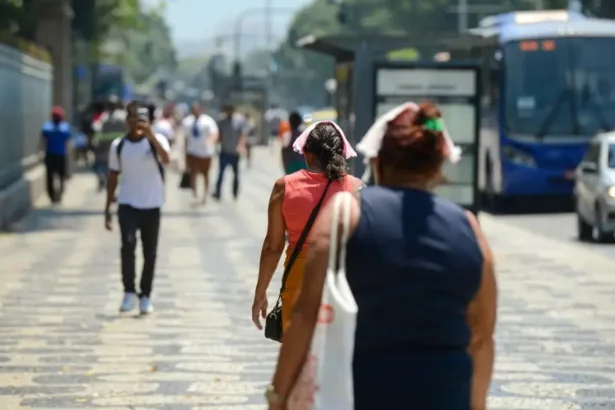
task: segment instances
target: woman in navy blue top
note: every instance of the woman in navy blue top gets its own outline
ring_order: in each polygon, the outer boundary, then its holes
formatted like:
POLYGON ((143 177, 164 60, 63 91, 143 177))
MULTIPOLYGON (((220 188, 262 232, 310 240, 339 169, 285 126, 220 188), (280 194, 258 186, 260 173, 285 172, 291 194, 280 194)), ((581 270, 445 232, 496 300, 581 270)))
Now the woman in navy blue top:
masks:
MULTIPOLYGON (((492 255, 475 216, 450 201, 432 193, 432 189, 442 177, 442 165, 452 152, 445 137, 439 110, 430 103, 420 105, 408 104, 393 118, 384 123, 379 148, 371 163, 377 185, 362 189, 352 207, 351 236, 347 246, 347 277, 358 306, 353 375, 355 410, 484 410, 493 368, 494 348, 493 335, 496 317, 496 285, 492 255)), ((322 212, 310 235, 315 244, 307 261, 305 275, 311 279, 303 281, 290 326, 285 332, 276 372, 267 393, 270 410, 282 410, 308 351, 318 313, 327 266, 332 208, 332 201, 322 212)))

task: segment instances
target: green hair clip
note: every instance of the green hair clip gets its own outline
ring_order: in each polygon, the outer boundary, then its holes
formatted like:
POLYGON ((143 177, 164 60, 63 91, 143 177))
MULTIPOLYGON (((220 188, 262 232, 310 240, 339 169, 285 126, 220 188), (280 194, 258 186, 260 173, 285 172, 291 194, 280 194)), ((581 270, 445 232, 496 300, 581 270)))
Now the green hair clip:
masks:
POLYGON ((430 118, 422 125, 426 128, 432 131, 437 132, 443 132, 444 128, 442 120, 437 118, 430 118))

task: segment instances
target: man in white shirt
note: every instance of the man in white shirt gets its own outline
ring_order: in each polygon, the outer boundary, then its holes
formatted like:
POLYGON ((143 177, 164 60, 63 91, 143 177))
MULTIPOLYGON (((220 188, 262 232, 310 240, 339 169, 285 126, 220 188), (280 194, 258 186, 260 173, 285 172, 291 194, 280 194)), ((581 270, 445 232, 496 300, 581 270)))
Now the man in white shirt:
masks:
POLYGON ((161 209, 165 201, 164 176, 164 165, 169 163, 170 146, 164 136, 154 133, 148 119, 148 109, 136 102, 131 102, 126 109, 126 120, 129 130, 125 136, 119 137, 112 142, 109 152, 109 175, 107 185, 107 194, 105 210, 105 225, 108 230, 112 229, 110 206, 114 201, 120 173, 118 203, 118 217, 121 234, 121 271, 125 294, 119 312, 133 311, 137 297, 135 285, 135 256, 137 231, 140 231, 144 260, 140 284, 139 305, 142 315, 154 311, 150 299, 152 290, 159 232, 161 209))
POLYGON ((204 194, 201 203, 204 204, 209 191, 209 172, 212 159, 216 152, 216 145, 219 135, 217 123, 213 118, 203 112, 199 104, 195 102, 192 107, 192 113, 183 120, 182 127, 185 138, 186 166, 190 174, 190 182, 195 202, 198 201, 198 197, 196 185, 197 176, 202 174, 204 181, 204 194))
POLYGON ((175 132, 172 118, 164 116, 162 118, 158 118, 154 123, 153 127, 155 132, 165 136, 171 146, 174 144, 175 138, 175 132))

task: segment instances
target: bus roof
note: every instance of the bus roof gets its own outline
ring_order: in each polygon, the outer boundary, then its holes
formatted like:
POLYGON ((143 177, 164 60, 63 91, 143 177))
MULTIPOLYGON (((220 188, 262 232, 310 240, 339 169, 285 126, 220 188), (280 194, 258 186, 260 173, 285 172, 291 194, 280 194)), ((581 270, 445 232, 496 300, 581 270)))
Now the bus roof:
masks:
POLYGON ((470 30, 472 34, 484 38, 497 37, 500 43, 516 40, 547 38, 554 38, 563 36, 570 37, 615 37, 615 22, 611 20, 591 18, 575 12, 562 10, 546 11, 514 12, 487 17, 481 20, 478 28, 470 30))

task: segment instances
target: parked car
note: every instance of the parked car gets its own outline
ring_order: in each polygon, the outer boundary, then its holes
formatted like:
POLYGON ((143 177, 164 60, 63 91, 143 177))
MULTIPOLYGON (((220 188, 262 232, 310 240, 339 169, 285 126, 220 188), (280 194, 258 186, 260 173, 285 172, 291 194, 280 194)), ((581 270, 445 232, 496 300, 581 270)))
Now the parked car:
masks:
POLYGON ((613 238, 615 231, 615 131, 598 135, 592 140, 584 157, 575 172, 575 183, 574 192, 576 208, 578 236, 580 240, 594 240, 598 242, 604 242, 613 238))

